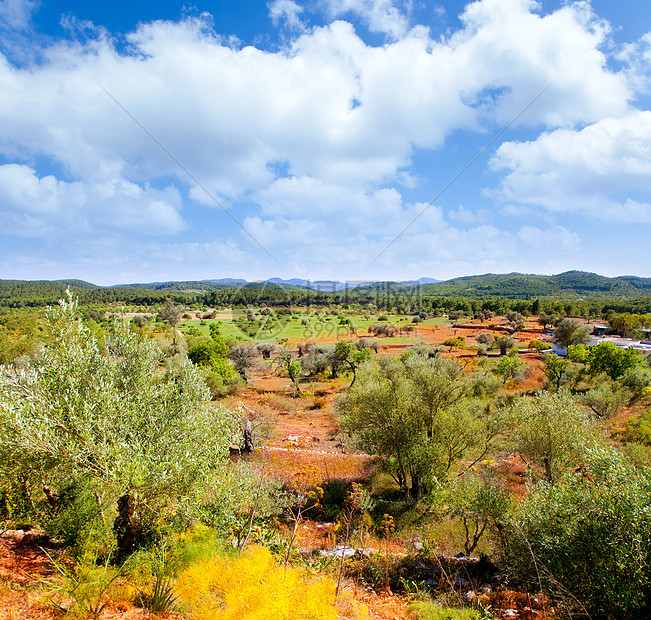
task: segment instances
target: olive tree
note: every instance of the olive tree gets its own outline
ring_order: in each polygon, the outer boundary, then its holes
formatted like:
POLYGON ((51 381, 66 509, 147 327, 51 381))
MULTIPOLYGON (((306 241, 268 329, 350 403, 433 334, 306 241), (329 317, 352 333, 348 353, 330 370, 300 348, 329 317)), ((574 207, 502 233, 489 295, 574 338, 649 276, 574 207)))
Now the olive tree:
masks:
POLYGON ((509 335, 504 335, 499 337, 495 340, 495 344, 500 348, 500 355, 504 356, 509 351, 516 346, 516 342, 514 338, 509 335))
POLYGON ((584 451, 598 443, 602 433, 600 427, 582 407, 575 401, 566 389, 554 393, 542 392, 535 396, 522 398, 515 406, 512 422, 516 447, 527 459, 543 468, 545 480, 550 484, 555 483, 569 466, 578 464, 584 451))
POLYGON ((637 468, 615 449, 602 447, 588 450, 584 455, 584 466, 578 471, 568 473, 559 484, 550 485, 542 481, 533 487, 528 496, 517 508, 502 531, 501 541, 502 553, 510 572, 526 587, 536 590, 542 587, 564 599, 568 617, 585 617, 604 620, 634 620, 651 616, 651 470, 637 468))
POLYGON ((556 327, 554 334, 554 341, 560 346, 566 348, 573 345, 585 344, 590 341, 590 327, 576 320, 567 318, 561 320, 556 327))
POLYGON ((476 457, 485 454, 489 444, 496 434, 496 425, 493 416, 488 414, 482 403, 469 397, 470 387, 461 367, 454 361, 438 358, 430 359, 414 354, 401 359, 385 357, 363 364, 358 371, 356 381, 338 403, 338 409, 344 428, 363 449, 381 456, 386 469, 405 493, 416 499, 427 493, 435 481, 444 478, 459 460, 471 452, 476 457))
POLYGON ((76 318, 76 303, 70 297, 48 316, 48 342, 36 368, 19 373, 6 367, 0 375, 0 472, 4 480, 20 485, 34 507, 46 506, 45 514, 57 517, 66 511, 77 513, 81 531, 98 522, 110 525, 117 503, 120 513, 114 523, 122 556, 130 552, 136 539, 139 517, 181 520, 200 508, 202 494, 223 468, 237 421, 228 410, 209 408, 209 393, 196 367, 186 360, 173 367, 162 365, 163 355, 152 339, 140 339, 124 322, 116 321, 102 342, 76 318))

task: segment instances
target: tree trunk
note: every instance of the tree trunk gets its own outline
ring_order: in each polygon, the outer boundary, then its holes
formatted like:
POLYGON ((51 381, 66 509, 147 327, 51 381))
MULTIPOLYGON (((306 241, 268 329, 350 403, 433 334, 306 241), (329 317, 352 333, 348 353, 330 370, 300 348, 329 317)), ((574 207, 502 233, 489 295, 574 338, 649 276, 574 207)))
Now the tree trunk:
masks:
POLYGON ((242 451, 248 453, 252 453, 254 450, 254 445, 252 437, 252 433, 251 424, 250 420, 247 420, 246 427, 243 433, 244 437, 244 446, 242 451))
POLYGON ((116 559, 118 563, 122 562, 135 550, 139 529, 138 518, 136 514, 136 500, 131 494, 126 493, 118 499, 118 515, 114 521, 113 528, 117 538, 118 551, 116 559))
POLYGON ((553 479, 552 472, 551 463, 548 457, 544 458, 543 459, 543 463, 545 471, 545 477, 547 481, 549 484, 553 484, 553 479))

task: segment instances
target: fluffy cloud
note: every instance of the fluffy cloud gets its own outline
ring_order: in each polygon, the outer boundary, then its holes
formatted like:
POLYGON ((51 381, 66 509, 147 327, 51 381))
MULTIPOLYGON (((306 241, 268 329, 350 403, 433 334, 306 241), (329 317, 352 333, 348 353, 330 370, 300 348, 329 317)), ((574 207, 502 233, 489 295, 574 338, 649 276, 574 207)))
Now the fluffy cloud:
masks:
POLYGON ((540 105, 530 111, 529 120, 565 124, 620 112, 627 104, 628 92, 624 78, 609 72, 598 48, 603 36, 589 27, 585 14, 570 6, 544 18, 530 12, 529 3, 516 0, 485 0, 469 5, 463 17, 466 27, 447 41, 432 42, 423 28, 411 31, 391 45, 368 47, 346 22, 337 22, 302 35, 286 50, 270 54, 251 47, 232 48, 201 19, 143 24, 129 38, 132 54, 120 55, 107 38, 84 45, 59 45, 46 51, 48 63, 16 71, 6 60, 0 66, 0 85, 6 95, 0 105, 1 135, 4 152, 45 154, 64 164, 75 178, 99 179, 122 174, 133 182, 172 174, 183 177, 175 165, 95 83, 99 82, 138 120, 200 178, 231 198, 263 188, 274 180, 268 164, 284 160, 292 173, 348 184, 387 183, 411 163, 414 148, 439 148, 453 130, 476 127, 487 114, 499 119, 511 116, 553 79, 554 84, 540 105))
MULTIPOLYGON (((505 174, 499 197, 513 205, 525 204, 553 211, 569 195, 564 207, 589 215, 580 183, 594 195, 597 181, 617 191, 649 190, 644 148, 648 118, 629 109, 632 90, 625 74, 610 71, 602 49, 609 31, 584 2, 569 4, 550 14, 541 14, 539 5, 528 0, 481 0, 468 5, 462 15, 462 29, 435 41, 424 26, 410 26, 409 3, 387 0, 322 0, 331 18, 355 15, 372 31, 387 34, 387 44, 370 46, 349 22, 339 21, 307 30, 302 21, 303 7, 295 0, 273 0, 269 5, 270 16, 299 34, 275 51, 240 46, 215 32, 208 17, 140 24, 127 38, 126 50, 100 31, 83 43, 60 42, 40 50, 39 62, 17 67, 0 55, 0 156, 9 164, 0 167, 0 212, 10 233, 40 240, 78 233, 81 237, 179 234, 192 226, 213 226, 219 248, 250 243, 215 220, 190 221, 188 215, 214 206, 186 174, 194 175, 265 246, 295 275, 331 276, 353 264, 362 268, 425 208, 426 195, 404 200, 397 187, 413 188, 421 174, 414 163, 421 152, 443 148, 454 132, 487 132, 512 120, 549 84, 547 91, 521 120, 531 127, 546 126, 550 132, 529 143, 504 144, 493 161, 493 170, 505 174), (607 151, 609 135, 617 174, 587 168, 586 157, 596 144, 607 151)), ((457 227, 450 226, 441 206, 433 206, 378 260, 378 267, 420 265, 438 268, 445 264, 494 266, 517 257, 517 248, 538 233, 532 229, 514 233, 500 230, 483 210, 460 208, 450 216, 457 227)), ((148 249, 154 256, 191 257, 197 265, 211 256, 244 270, 248 265, 235 252, 217 253, 214 246, 152 243, 148 249)), ((143 271, 155 262, 107 243, 106 262, 115 250, 119 266, 125 254, 143 271)), ((629 199, 625 204, 632 222, 648 216, 649 205, 629 199)), ((0 7, 29 7, 33 4, 5 0, 0 7)), ((572 232, 555 230, 572 245, 572 232)), ((622 208, 615 199, 607 209, 622 208)))
POLYGON ((32 15, 39 5, 38 0, 0 0, 0 23, 3 23, 3 27, 8 27, 12 29, 19 29, 24 28, 28 25, 32 15))
POLYGON ((534 248, 546 248, 555 252, 562 252, 564 253, 575 252, 579 249, 581 242, 579 235, 561 226, 554 226, 547 230, 542 230, 536 227, 525 225, 519 229, 517 236, 526 246, 534 248))
POLYGON ((291 30, 301 30, 305 27, 300 17, 305 9, 292 0, 275 0, 269 4, 269 14, 275 24, 285 23, 291 30))
POLYGON ((115 179, 96 184, 81 181, 69 183, 57 179, 51 175, 39 177, 33 169, 25 165, 7 164, 0 167, 0 216, 3 222, 3 233, 49 240, 61 240, 72 235, 82 234, 93 237, 114 233, 123 233, 141 235, 168 235, 178 233, 186 227, 179 212, 180 198, 177 189, 169 188, 161 191, 153 189, 146 184, 141 186, 123 179, 115 179))
POLYGON ((349 14, 353 14, 361 18, 370 31, 387 34, 395 40, 405 35, 408 28, 408 18, 403 9, 408 9, 408 6, 399 7, 391 0, 324 0, 324 4, 331 18, 337 18, 349 14))
POLYGON ((618 196, 627 192, 651 192, 651 111, 632 111, 623 116, 605 118, 578 131, 561 129, 543 135, 531 142, 509 142, 501 145, 490 165, 497 171, 507 171, 497 194, 506 201, 517 201, 526 205, 541 207, 552 213, 572 212, 596 219, 635 223, 651 223, 651 205, 628 198, 617 200, 618 196))

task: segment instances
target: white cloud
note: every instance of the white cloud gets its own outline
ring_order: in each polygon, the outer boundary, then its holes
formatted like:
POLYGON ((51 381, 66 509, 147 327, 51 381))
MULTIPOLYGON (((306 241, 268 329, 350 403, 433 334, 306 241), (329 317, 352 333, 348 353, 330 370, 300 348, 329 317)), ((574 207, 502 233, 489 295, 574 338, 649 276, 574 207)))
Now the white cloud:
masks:
POLYGON ((448 217, 453 220, 465 223, 479 223, 487 221, 490 217, 490 211, 486 209, 475 209, 477 210, 466 209, 462 204, 455 210, 453 210, 448 213, 448 217))
POLYGON ((13 29, 20 29, 24 28, 30 23, 31 17, 38 8, 41 3, 37 0, 0 0, 0 22, 3 27, 7 27, 13 29))
MULTIPOLYGON (((602 48, 609 34, 584 3, 573 3, 545 16, 528 0, 481 0, 468 5, 462 17, 463 28, 435 42, 423 26, 409 27, 409 2, 382 0, 331 0, 326 4, 333 17, 355 14, 374 32, 386 32, 390 41, 380 46, 367 45, 350 24, 340 20, 319 28, 300 30, 303 7, 292 0, 275 0, 269 6, 271 17, 301 31, 279 51, 240 46, 214 32, 209 17, 143 24, 128 36, 128 51, 118 50, 109 35, 100 31, 85 43, 59 43, 41 51, 42 62, 16 67, 0 55, 0 156, 16 164, 0 167, 0 212, 9 231, 40 239, 72 232, 79 235, 178 234, 191 224, 182 218, 183 200, 191 200, 196 210, 212 205, 173 160, 98 86, 98 82, 241 221, 290 268, 314 265, 336 277, 335 265, 349 273, 351 263, 361 267, 380 252, 425 206, 404 200, 396 185, 413 189, 422 175, 413 163, 422 151, 441 149, 454 132, 483 132, 510 121, 551 81, 550 88, 522 120, 556 130, 531 143, 503 145, 494 161, 495 169, 506 173, 500 196, 515 206, 522 204, 553 210, 568 195, 577 201, 572 208, 582 214, 580 180, 589 189, 609 178, 612 187, 646 189, 645 128, 641 134, 613 138, 620 149, 611 156, 619 174, 586 173, 585 157, 595 145, 579 145, 595 126, 604 129, 592 142, 606 144, 605 116, 621 129, 629 111, 630 87, 624 74, 608 71, 602 48), (642 167, 622 172, 632 158, 642 167), (571 128, 594 124, 578 133, 571 128), (46 162, 47 174, 35 162, 46 162)), ((448 225, 439 206, 431 207, 383 257, 401 263, 440 266, 444 260, 485 266, 514 258, 517 236, 484 224, 488 214, 459 207, 449 218, 474 227, 464 231, 448 225)), ((633 219, 646 217, 649 205, 631 200, 623 203, 633 219)), ((230 238, 215 225, 215 236, 230 238)), ((186 246, 170 256, 192 252, 186 246)), ((620 208, 614 198, 608 209, 620 208)))
POLYGON ((324 0, 324 4, 331 18, 336 18, 351 14, 357 15, 372 32, 384 33, 395 39, 401 38, 408 31, 408 17, 403 10, 395 5, 394 0, 324 0))
POLYGON ((648 93, 651 89, 651 33, 647 33, 636 42, 624 45, 622 50, 616 57, 626 64, 625 71, 629 82, 632 88, 639 93, 648 93))
POLYGON ((292 30, 303 30, 305 26, 300 17, 305 10, 293 0, 273 0, 268 6, 270 16, 274 24, 278 25, 283 22, 292 30))
POLYGON ((507 142, 500 147, 490 163, 494 170, 507 172, 497 193, 502 199, 527 205, 541 207, 553 213, 573 212, 596 219, 626 222, 651 223, 651 205, 628 198, 617 200, 619 195, 629 192, 651 192, 651 111, 632 111, 625 116, 603 119, 578 131, 563 129, 544 134, 534 141, 521 143, 507 142))
POLYGON ((579 20, 583 15, 568 7, 544 18, 529 13, 524 3, 513 0, 484 0, 469 6, 464 18, 468 27, 447 41, 432 43, 424 30, 414 30, 397 42, 380 47, 367 46, 346 22, 337 22, 301 35, 287 51, 269 53, 251 47, 231 48, 201 19, 143 24, 129 37, 133 55, 121 56, 106 37, 85 45, 59 45, 46 51, 49 63, 16 71, 6 60, 0 64, 0 86, 5 95, 0 103, 0 137, 4 153, 43 154, 63 164, 74 178, 98 181, 122 175, 135 182, 168 175, 186 179, 176 166, 95 83, 99 82, 195 175, 229 200, 249 191, 259 191, 275 180, 268 163, 286 160, 292 174, 348 185, 392 182, 410 166, 414 148, 440 148, 452 130, 476 128, 487 113, 506 119, 556 75, 556 83, 528 118, 565 124, 625 109, 628 93, 623 77, 607 72, 598 45, 601 39, 579 20), (503 96, 487 96, 492 89, 499 89, 503 96))
POLYGON ((550 252, 556 253, 561 252, 566 253, 575 252, 579 249, 581 242, 580 238, 578 234, 570 231, 562 226, 554 226, 546 230, 531 226, 527 225, 521 227, 517 234, 518 237, 526 246, 534 248, 545 248, 550 252))
POLYGON ((588 3, 580 2, 569 4, 549 15, 536 15, 539 5, 531 0, 482 0, 468 5, 461 17, 465 27, 452 37, 451 45, 457 53, 455 60, 477 88, 467 91, 468 100, 487 105, 501 124, 509 122, 525 108, 547 86, 547 91, 523 117, 522 122, 531 123, 544 122, 552 127, 597 120, 606 114, 618 114, 625 111, 630 93, 625 77, 606 70, 606 58, 600 49, 608 33, 608 25, 595 18, 588 3))
POLYGON ((141 186, 123 179, 115 179, 98 184, 79 182, 67 183, 49 175, 40 178, 33 169, 25 165, 7 164, 0 167, 0 216, 3 222, 3 233, 42 239, 61 239, 71 235, 98 236, 113 233, 127 233, 141 235, 166 235, 178 233, 186 227, 179 212, 180 196, 174 188, 155 190, 147 185, 141 186))

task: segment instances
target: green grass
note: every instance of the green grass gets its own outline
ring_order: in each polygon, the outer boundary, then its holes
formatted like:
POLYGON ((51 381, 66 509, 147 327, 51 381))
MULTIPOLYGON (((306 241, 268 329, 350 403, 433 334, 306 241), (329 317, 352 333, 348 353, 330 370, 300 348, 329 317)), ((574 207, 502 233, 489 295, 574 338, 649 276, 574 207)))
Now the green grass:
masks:
MULTIPOLYGON (((348 327, 340 324, 339 316, 343 315, 351 319, 357 328, 358 335, 367 332, 369 327, 378 321, 379 316, 387 316, 388 321, 402 327, 414 324, 415 332, 410 335, 377 339, 384 345, 399 345, 408 346, 418 344, 421 340, 418 331, 429 330, 436 326, 451 324, 449 320, 440 318, 426 320, 420 323, 412 324, 412 316, 389 315, 382 313, 371 315, 366 319, 364 315, 347 312, 336 316, 320 314, 316 317, 312 311, 295 311, 294 316, 279 316, 279 325, 270 331, 257 329, 257 333, 251 338, 236 320, 246 315, 240 312, 233 312, 233 318, 224 318, 182 321, 179 325, 180 329, 196 328, 201 335, 208 336, 210 323, 218 323, 223 337, 228 340, 238 340, 242 342, 262 342, 266 341, 277 342, 283 339, 294 340, 302 340, 326 338, 347 338, 351 336, 348 327), (303 325, 304 318, 308 321, 308 325, 303 325)), ((264 318, 256 312, 256 319, 264 318)))

